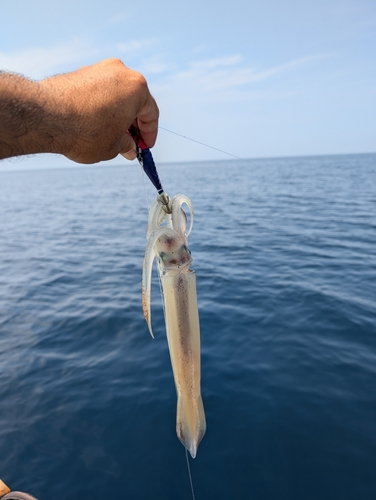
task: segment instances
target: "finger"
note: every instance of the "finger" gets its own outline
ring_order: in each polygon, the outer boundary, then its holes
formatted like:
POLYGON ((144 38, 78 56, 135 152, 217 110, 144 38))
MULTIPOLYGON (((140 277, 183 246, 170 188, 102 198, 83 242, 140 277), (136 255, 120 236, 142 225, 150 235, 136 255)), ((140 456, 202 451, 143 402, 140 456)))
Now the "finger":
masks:
POLYGON ((122 142, 120 154, 125 158, 129 160, 133 160, 136 158, 137 154, 136 149, 136 145, 133 139, 128 132, 124 135, 122 142))
POLYGON ((150 95, 149 99, 140 112, 137 116, 137 123, 143 139, 148 146, 150 147, 154 146, 157 137, 158 129, 159 110, 154 98, 150 95))
POLYGON ((130 149, 130 150, 124 153, 122 151, 121 155, 128 160, 133 160, 137 157, 137 153, 135 149, 130 149))

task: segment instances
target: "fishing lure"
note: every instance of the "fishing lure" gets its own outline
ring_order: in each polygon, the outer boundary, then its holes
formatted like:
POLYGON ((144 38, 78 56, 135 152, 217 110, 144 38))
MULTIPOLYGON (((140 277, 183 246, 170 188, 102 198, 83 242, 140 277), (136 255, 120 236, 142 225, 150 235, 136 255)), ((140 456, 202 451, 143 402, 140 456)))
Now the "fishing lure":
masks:
POLYGON ((192 202, 186 195, 178 194, 171 200, 162 188, 154 163, 150 164, 151 153, 140 145, 139 136, 132 134, 136 141, 139 160, 145 171, 145 165, 150 171, 146 173, 157 189, 158 194, 149 211, 147 234, 147 244, 144 259, 142 281, 142 301, 143 311, 150 333, 153 338, 150 304, 152 270, 154 259, 157 258, 159 274, 162 286, 167 337, 177 396, 177 407, 176 430, 178 437, 194 459, 198 446, 207 429, 200 387, 201 368, 200 363, 200 332, 195 273, 190 267, 192 260, 191 253, 188 247, 188 237, 193 225, 194 214, 192 202), (181 208, 184 203, 188 207, 190 214, 190 225, 186 233, 187 219, 186 214, 181 208))

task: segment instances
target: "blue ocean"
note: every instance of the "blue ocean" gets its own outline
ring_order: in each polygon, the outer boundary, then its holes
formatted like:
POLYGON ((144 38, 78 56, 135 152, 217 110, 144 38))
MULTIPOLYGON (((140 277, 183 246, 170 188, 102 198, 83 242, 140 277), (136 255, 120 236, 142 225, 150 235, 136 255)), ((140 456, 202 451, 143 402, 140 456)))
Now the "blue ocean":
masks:
MULTIPOLYGON (((201 331, 202 390, 208 429, 190 465, 196 500, 250 499, 255 500, 375 500, 376 489, 376 154, 223 161, 159 165, 159 173, 167 193, 189 195, 195 208, 195 220, 189 242, 196 274, 201 331)), ((175 433, 176 396, 167 343, 159 284, 155 273, 152 294, 152 317, 155 340, 150 337, 141 309, 141 279, 148 209, 154 197, 154 189, 137 164, 119 160, 119 166, 100 166, 50 170, 0 171, 0 478, 13 489, 30 492, 40 500, 127 499, 192 500, 185 452, 175 433)))

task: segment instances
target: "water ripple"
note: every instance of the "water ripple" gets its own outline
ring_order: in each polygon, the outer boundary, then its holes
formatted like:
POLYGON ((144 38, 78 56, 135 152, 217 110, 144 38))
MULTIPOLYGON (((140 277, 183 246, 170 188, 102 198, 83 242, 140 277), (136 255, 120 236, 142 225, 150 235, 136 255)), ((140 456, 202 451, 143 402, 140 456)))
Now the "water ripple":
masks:
MULTIPOLYGON (((197 498, 276 498, 290 500, 373 499, 376 486, 373 464, 376 459, 376 255, 376 154, 334 157, 275 159, 160 166, 160 173, 170 194, 182 192, 190 196, 195 207, 195 222, 190 239, 196 273, 202 335, 202 389, 209 428, 192 467, 197 498)), ((151 339, 141 313, 140 285, 147 213, 142 177, 126 167, 100 167, 32 172, 0 172, 0 420, 2 479, 20 489, 29 490, 40 498, 59 499, 69 485, 71 499, 115 497, 134 498, 191 498, 184 455, 175 433, 176 400, 157 280, 153 285, 152 315, 156 339, 151 339)), ((147 198, 153 198, 152 187, 146 186, 147 198)))

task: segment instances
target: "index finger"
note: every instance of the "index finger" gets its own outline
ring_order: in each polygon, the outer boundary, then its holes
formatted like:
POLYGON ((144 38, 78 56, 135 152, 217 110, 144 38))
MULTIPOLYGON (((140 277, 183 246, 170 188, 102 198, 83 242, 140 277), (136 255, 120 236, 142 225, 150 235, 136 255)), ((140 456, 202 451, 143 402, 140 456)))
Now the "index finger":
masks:
POLYGON ((158 129, 159 110, 157 105, 153 97, 150 94, 147 101, 137 116, 137 123, 143 139, 149 148, 154 146, 157 137, 158 129))

